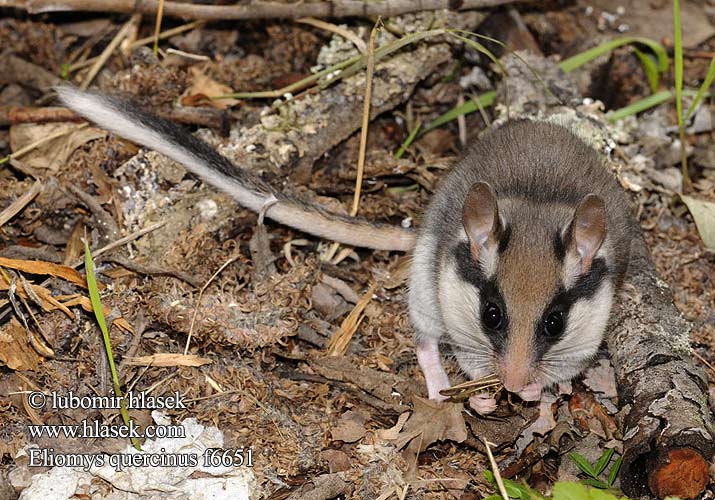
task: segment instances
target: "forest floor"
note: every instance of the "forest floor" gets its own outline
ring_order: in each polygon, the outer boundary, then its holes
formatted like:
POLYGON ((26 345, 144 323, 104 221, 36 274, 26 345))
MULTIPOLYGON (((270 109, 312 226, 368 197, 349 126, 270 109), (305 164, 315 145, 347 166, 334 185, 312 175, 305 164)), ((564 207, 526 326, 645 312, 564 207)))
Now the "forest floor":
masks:
MULTIPOLYGON (((575 449, 595 462, 605 445, 618 450, 618 411, 607 361, 598 364, 554 408, 559 424, 548 437, 524 435, 538 414, 537 406, 503 398, 493 419, 429 405, 415 354, 405 299, 408 258, 404 253, 346 248, 266 220, 269 248, 256 250, 258 216, 163 157, 99 129, 56 119, 24 120, 14 107, 34 106, 59 114, 50 86, 62 81, 123 95, 194 130, 238 164, 254 153, 253 163, 268 183, 348 214, 355 186, 360 116, 340 116, 340 104, 324 120, 349 131, 304 154, 288 148, 282 137, 319 127, 303 116, 285 116, 280 103, 318 96, 326 90, 314 87, 287 97, 211 100, 208 96, 282 88, 357 52, 353 43, 309 23, 269 20, 199 23, 161 41, 155 57, 150 43, 135 47, 131 42, 153 36, 154 19, 105 14, 60 13, 35 16, 0 8, 0 53, 5 69, 0 76, 0 159, 52 134, 58 136, 0 165, 0 215, 25 195, 21 207, 0 225, 0 498, 13 498, 47 467, 30 467, 18 453, 30 443, 59 453, 110 454, 126 449, 127 440, 31 437, 27 426, 118 421, 117 410, 32 408, 27 391, 88 396, 109 394, 113 388, 105 349, 83 279, 84 237, 94 252, 124 236, 131 241, 94 257, 121 387, 150 395, 181 394, 186 407, 163 412, 176 424, 192 417, 223 432, 223 448, 252 450, 251 489, 255 497, 281 499, 322 479, 328 486, 310 498, 482 498, 496 492, 483 473, 491 469, 481 440, 487 436, 504 473, 546 493, 555 480, 584 478, 565 452, 575 449), (236 147, 236 140, 262 127, 269 132, 263 151, 236 147), (124 28, 124 38, 90 79, 93 61, 124 28), (333 337, 350 340, 342 351, 330 343, 333 337), (23 268, 18 261, 37 261, 23 268)), ((409 92, 392 92, 390 104, 370 123, 360 216, 385 223, 417 225, 443 172, 488 125, 493 109, 472 113, 417 137, 398 161, 394 155, 418 122, 426 124, 466 100, 494 89, 501 77, 486 57, 455 43, 443 64, 434 63, 409 92)), ((700 363, 715 363, 715 252, 705 246, 691 214, 677 195, 682 183, 676 113, 672 100, 627 120, 635 143, 620 146, 641 165, 630 178, 637 215, 658 271, 672 291, 676 306, 692 324, 692 345, 700 363)), ((462 16, 464 27, 503 41, 513 50, 527 50, 563 59, 623 34, 647 36, 672 49, 671 5, 630 7, 628 2, 578 0, 568 5, 506 8, 462 16)), ((632 46, 624 46, 586 65, 577 72, 581 94, 603 102, 606 111, 619 109, 650 95, 649 81, 632 46)), ((706 98, 686 136, 692 196, 715 202, 715 105, 706 98)), ((698 88, 715 52, 715 8, 711 2, 690 2, 683 12, 686 87, 698 88)), ((377 39, 378 46, 406 29, 426 29, 444 17, 421 13, 390 20, 377 39)), ((366 43, 374 20, 351 18, 333 21, 366 43)), ((83 490, 87 495, 109 494, 118 484, 96 476, 83 490)), ((143 427, 158 417, 147 409, 132 409, 128 416, 143 427)), ((166 16, 162 32, 188 24, 166 16)), ((659 84, 672 89, 672 65, 659 84)))

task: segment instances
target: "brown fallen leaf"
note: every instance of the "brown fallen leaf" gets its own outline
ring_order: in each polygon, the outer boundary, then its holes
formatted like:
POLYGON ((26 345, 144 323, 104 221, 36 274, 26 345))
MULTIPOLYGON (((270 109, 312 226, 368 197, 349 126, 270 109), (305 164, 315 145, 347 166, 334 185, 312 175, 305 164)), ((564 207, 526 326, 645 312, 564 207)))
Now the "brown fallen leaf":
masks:
POLYGON ((204 73, 204 67, 196 66, 192 66, 189 70, 190 80, 191 84, 186 91, 182 100, 182 104, 189 105, 198 103, 207 104, 218 109, 226 109, 239 103, 238 100, 229 98, 225 99, 211 99, 212 97, 230 94, 233 93, 233 89, 212 79, 204 73))
POLYGON ((339 450, 329 449, 321 451, 320 458, 328 463, 329 472, 331 473, 347 471, 351 469, 350 461, 350 457, 345 453, 339 450))
POLYGON ((124 361, 127 365, 142 366, 164 367, 179 366, 187 366, 196 367, 213 363, 210 359, 200 357, 196 355, 186 355, 178 353, 159 353, 148 356, 132 357, 125 358, 124 361))
POLYGON ((414 411, 402 430, 397 436, 395 443, 398 450, 408 446, 403 453, 404 460, 409 464, 408 477, 413 477, 416 470, 418 455, 432 444, 438 441, 448 440, 461 443, 468 437, 466 425, 462 413, 463 405, 445 402, 437 402, 415 396, 413 400, 414 411))
POLYGON ((12 126, 10 130, 10 138, 11 150, 14 152, 55 134, 59 134, 66 131, 66 134, 49 141, 42 143, 21 157, 23 164, 34 169, 50 170, 55 172, 66 163, 71 154, 77 149, 89 141, 106 136, 106 132, 94 127, 89 127, 67 122, 62 123, 34 124, 21 124, 12 126))
POLYGON ((0 362, 12 370, 22 371, 23 370, 35 370, 41 358, 29 343, 28 336, 26 331, 15 317, 0 330, 0 362))
POLYGON ((605 398, 614 398, 618 396, 614 370, 609 360, 602 359, 587 370, 583 382, 592 392, 602 393, 605 398))
POLYGON ((331 436, 334 441, 343 441, 347 443, 352 443, 357 441, 364 437, 366 433, 365 425, 367 418, 362 414, 351 410, 345 412, 340 418, 340 420, 336 426, 331 430, 331 436))
MULTIPOLYGON (((0 266, 9 268, 32 274, 47 275, 58 277, 82 287, 87 288, 86 278, 75 269, 68 266, 43 261, 23 260, 0 257, 0 266)), ((104 286, 98 283, 98 286, 104 286)))

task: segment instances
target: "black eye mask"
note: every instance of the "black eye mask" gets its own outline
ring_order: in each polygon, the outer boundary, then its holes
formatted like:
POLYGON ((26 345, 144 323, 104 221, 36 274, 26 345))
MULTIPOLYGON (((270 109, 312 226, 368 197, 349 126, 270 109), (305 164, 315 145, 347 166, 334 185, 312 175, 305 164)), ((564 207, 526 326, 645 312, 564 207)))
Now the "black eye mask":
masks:
POLYGON ((574 285, 568 289, 562 289, 558 291, 551 302, 545 309, 543 316, 537 325, 535 334, 537 357, 542 357, 546 352, 563 338, 567 328, 570 309, 577 301, 584 299, 592 299, 603 283, 611 273, 604 259, 600 257, 593 260, 591 267, 586 274, 579 276, 574 285), (546 334, 545 327, 553 313, 561 313, 563 324, 558 334, 546 334))

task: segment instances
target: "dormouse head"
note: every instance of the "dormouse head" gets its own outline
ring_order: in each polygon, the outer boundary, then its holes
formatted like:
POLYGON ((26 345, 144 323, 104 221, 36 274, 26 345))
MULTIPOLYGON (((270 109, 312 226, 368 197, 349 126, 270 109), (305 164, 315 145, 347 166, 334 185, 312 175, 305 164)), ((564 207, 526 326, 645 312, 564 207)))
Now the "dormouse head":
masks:
POLYGON ((531 200, 519 197, 498 197, 489 184, 480 181, 471 187, 464 202, 462 220, 466 238, 457 244, 454 253, 458 293, 442 293, 441 299, 454 302, 442 307, 449 332, 455 343, 457 357, 464 369, 474 377, 496 372, 508 391, 519 393, 535 385, 539 387, 570 379, 583 369, 600 345, 611 308, 613 288, 608 269, 607 215, 602 199, 594 194, 585 195, 577 204, 531 200))

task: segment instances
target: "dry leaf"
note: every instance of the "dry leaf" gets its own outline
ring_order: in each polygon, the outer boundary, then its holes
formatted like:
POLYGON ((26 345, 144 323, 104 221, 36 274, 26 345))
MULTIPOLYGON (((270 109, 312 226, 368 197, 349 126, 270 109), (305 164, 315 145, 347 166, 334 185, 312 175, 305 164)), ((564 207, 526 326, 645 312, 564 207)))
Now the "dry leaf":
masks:
POLYGON ((602 393, 605 398, 613 398, 618 397, 615 378, 615 373, 613 367, 609 361, 605 359, 601 359, 598 363, 592 366, 586 371, 583 382, 592 392, 602 393))
POLYGON ((408 465, 407 478, 414 478, 416 474, 418 455, 436 441, 449 440, 461 443, 468 437, 466 426, 462 413, 463 405, 446 402, 436 402, 415 396, 413 400, 414 409, 413 414, 395 440, 397 450, 407 446, 403 453, 403 457, 408 465))
POLYGON ((13 370, 35 370, 41 358, 28 342, 28 333, 15 317, 0 330, 0 361, 9 368, 13 370))
MULTIPOLYGON (((73 268, 66 266, 44 261, 23 260, 0 257, 0 266, 9 268, 32 274, 45 275, 49 275, 62 278, 84 288, 87 288, 86 278, 80 273, 73 268)), ((99 282, 97 286, 103 286, 99 282)))
POLYGON ((542 392, 541 400, 539 404, 539 415, 537 419, 524 429, 516 443, 517 456, 521 455, 527 447, 534 440, 536 435, 544 436, 556 427, 556 421, 554 417, 552 405, 556 402, 556 397, 542 392))
POLYGON ((23 155, 21 159, 24 164, 30 167, 40 169, 48 169, 55 172, 66 163, 71 154, 78 148, 89 141, 106 136, 106 132, 94 127, 85 127, 78 129, 78 124, 65 122, 63 123, 33 124, 25 124, 13 125, 10 130, 10 144, 13 152, 47 137, 64 131, 68 133, 45 143, 23 155))
POLYGON ((187 355, 176 353, 159 353, 148 356, 134 357, 128 357, 123 360, 127 365, 144 366, 163 367, 180 366, 186 366, 197 367, 212 363, 210 359, 200 357, 196 355, 187 355))
POLYGON ((715 249, 715 203, 697 199, 686 195, 681 195, 681 200, 685 203, 693 217, 699 233, 706 247, 710 249, 715 249))
MULTIPOLYGON (((189 70, 191 84, 185 93, 187 102, 196 101, 195 96, 204 96, 209 98, 209 99, 201 99, 217 109, 226 109, 239 103, 238 100, 229 98, 225 99, 210 99, 212 97, 229 94, 233 93, 233 89, 214 80, 204 74, 203 69, 193 65, 189 70)), ((182 98, 182 103, 186 102, 182 98)))
POLYGON ((421 440, 419 451, 423 451, 435 441, 449 440, 460 443, 467 438, 467 428, 462 414, 463 404, 442 403, 418 397, 413 399, 414 409, 413 414, 395 440, 396 445, 399 450, 415 439, 421 440))
POLYGON ((350 457, 345 453, 339 450, 329 449, 321 451, 320 455, 321 459, 328 462, 329 472, 331 473, 347 471, 351 469, 350 461, 350 457))
POLYGON ((331 431, 332 439, 335 441, 343 441, 347 443, 352 443, 357 441, 364 437, 366 433, 365 425, 367 418, 363 415, 354 411, 346 411, 341 417, 339 422, 331 431))

